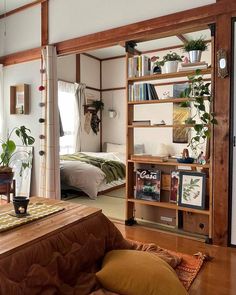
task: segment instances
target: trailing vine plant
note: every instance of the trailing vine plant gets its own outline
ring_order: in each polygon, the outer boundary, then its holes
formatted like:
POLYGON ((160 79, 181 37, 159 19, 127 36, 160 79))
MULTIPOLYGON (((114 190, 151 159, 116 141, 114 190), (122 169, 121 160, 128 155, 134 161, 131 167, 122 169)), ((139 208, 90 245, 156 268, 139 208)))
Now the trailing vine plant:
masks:
POLYGON ((210 103, 212 99, 211 92, 209 88, 211 83, 205 83, 201 74, 201 70, 197 69, 194 75, 188 76, 189 86, 181 93, 180 97, 188 97, 192 99, 192 101, 182 102, 180 107, 191 107, 191 103, 193 104, 195 111, 184 123, 194 125, 194 129, 196 133, 191 139, 188 145, 196 155, 197 153, 197 148, 204 144, 207 138, 210 138, 211 134, 210 127, 212 125, 217 124, 217 119, 216 121, 215 115, 211 110, 207 111, 204 101, 207 99, 210 103))

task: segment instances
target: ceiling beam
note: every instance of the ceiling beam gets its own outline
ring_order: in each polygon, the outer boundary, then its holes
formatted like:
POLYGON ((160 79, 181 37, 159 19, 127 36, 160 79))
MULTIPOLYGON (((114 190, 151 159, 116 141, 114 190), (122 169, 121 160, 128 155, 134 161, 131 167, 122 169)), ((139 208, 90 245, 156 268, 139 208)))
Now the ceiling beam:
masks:
POLYGON ((47 1, 49 0, 37 0, 35 1, 34 1, 30 3, 26 4, 22 6, 7 12, 0 15, 0 19, 2 19, 17 13, 32 7, 34 6, 42 3, 47 1))
POLYGON ((183 34, 179 34, 175 36, 177 37, 177 38, 184 43, 188 42, 188 40, 183 34))

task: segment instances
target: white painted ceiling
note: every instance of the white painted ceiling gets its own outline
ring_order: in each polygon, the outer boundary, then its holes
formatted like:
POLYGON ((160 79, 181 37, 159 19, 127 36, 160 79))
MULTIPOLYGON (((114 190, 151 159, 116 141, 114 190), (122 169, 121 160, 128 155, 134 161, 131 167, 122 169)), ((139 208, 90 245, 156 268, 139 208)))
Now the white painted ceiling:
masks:
MULTIPOLYGON (((175 36, 164 38, 138 43, 136 48, 141 51, 153 50, 154 49, 164 48, 177 45, 183 45, 183 43, 180 39, 175 36)), ((125 49, 118 45, 117 46, 109 47, 101 49, 90 51, 88 53, 96 57, 101 59, 108 58, 125 54, 125 49)), ((210 35, 210 30, 203 30, 201 31, 193 32, 185 34, 183 36, 188 39, 195 39, 201 37, 202 37, 206 40, 209 40, 211 36, 210 35)))
POLYGON ((5 12, 10 11, 14 9, 18 8, 26 4, 28 4, 36 1, 34 0, 0 0, 0 14, 4 14, 5 12))

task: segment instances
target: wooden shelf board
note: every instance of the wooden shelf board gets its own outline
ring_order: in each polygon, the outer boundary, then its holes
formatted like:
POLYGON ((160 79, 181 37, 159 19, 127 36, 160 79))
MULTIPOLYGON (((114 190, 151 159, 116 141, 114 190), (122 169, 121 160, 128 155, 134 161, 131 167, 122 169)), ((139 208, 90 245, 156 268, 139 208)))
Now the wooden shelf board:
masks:
MULTIPOLYGON (((166 125, 168 124, 164 125, 165 124, 161 125, 162 124, 158 125, 128 125, 128 128, 192 128, 196 125, 190 124, 182 124, 166 125)), ((204 125, 207 127, 209 127, 209 125, 204 125)))
POLYGON ((153 201, 143 200, 132 198, 128 198, 128 202, 131 202, 144 205, 154 206, 163 208, 167 208, 170 209, 183 211, 195 213, 206 215, 210 215, 210 211, 208 210, 203 210, 191 208, 178 206, 177 204, 166 202, 159 202, 153 201))
MULTIPOLYGON (((177 103, 186 102, 190 102, 194 101, 193 99, 189 98, 169 98, 167 99, 151 100, 132 101, 128 101, 128 105, 132 105, 147 104, 155 104, 172 103, 177 103)), ((209 100, 206 98, 204 98, 204 100, 209 100)))
MULTIPOLYGON (((133 82, 150 81, 164 79, 176 78, 181 77, 185 77, 190 75, 194 75, 195 73, 195 71, 182 71, 180 72, 170 73, 166 74, 162 74, 150 75, 139 77, 132 77, 128 78, 128 82, 133 82)), ((208 69, 202 69, 201 72, 202 75, 210 74, 212 73, 212 69, 210 68, 208 69)))
POLYGON ((203 169, 204 168, 208 169, 210 168, 210 164, 200 165, 202 164, 195 163, 189 164, 183 163, 179 163, 176 161, 170 160, 166 162, 162 162, 153 160, 144 160, 141 159, 137 160, 128 160, 128 163, 132 163, 149 164, 153 164, 167 166, 182 166, 195 167, 193 168, 199 167, 203 169))

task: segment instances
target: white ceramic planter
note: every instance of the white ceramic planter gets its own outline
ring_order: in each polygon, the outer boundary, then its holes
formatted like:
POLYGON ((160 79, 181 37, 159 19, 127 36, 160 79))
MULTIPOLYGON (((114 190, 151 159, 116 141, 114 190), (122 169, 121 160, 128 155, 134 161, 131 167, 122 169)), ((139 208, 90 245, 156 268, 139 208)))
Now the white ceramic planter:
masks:
POLYGON ((166 61, 164 66, 165 70, 165 73, 170 73, 177 72, 178 66, 178 61, 166 61))

